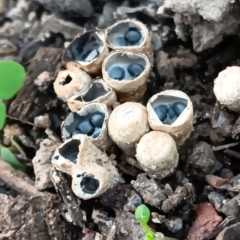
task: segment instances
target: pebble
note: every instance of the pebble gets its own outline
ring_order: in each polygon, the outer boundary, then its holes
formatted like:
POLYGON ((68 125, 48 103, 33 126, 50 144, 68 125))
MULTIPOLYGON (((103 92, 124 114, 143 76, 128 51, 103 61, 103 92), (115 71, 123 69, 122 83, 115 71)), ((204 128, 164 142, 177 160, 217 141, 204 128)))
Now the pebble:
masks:
POLYGON ((173 109, 177 117, 183 112, 187 105, 185 103, 179 102, 175 102, 173 105, 173 109))
POLYGON ((115 39, 114 44, 116 46, 127 46, 128 45, 127 42, 124 37, 119 37, 115 39))
POLYGON ((144 68, 141 64, 137 63, 134 63, 130 64, 127 68, 127 69, 131 77, 135 78, 139 76, 144 70, 144 68))
POLYGON ((104 118, 105 118, 104 114, 103 114, 99 112, 98 113, 94 113, 91 117, 91 123, 96 127, 101 128, 103 124, 104 118))
POLYGON ((100 134, 101 130, 101 128, 96 127, 92 135, 93 138, 97 138, 100 134))
POLYGON ((90 194, 94 194, 99 187, 99 181, 94 178, 90 177, 84 177, 81 182, 80 185, 82 187, 82 191, 85 193, 90 194))
POLYGON ((140 32, 137 28, 133 27, 130 27, 128 31, 124 34, 124 36, 128 43, 129 42, 130 44, 134 44, 138 43, 142 36, 140 32))
POLYGON ((91 135, 94 130, 94 128, 90 121, 87 119, 84 120, 79 122, 76 126, 76 130, 80 130, 83 134, 88 134, 88 135, 90 134, 91 135))
POLYGON ((167 106, 163 105, 159 105, 155 107, 154 110, 156 113, 159 119, 162 121, 167 117, 167 113, 168 111, 167 106))
POLYGON ((90 62, 94 60, 94 59, 98 57, 99 53, 98 51, 94 49, 95 50, 93 50, 89 53, 85 59, 85 62, 90 62))
POLYGON ((120 67, 113 67, 109 70, 109 74, 108 72, 110 78, 119 80, 123 80, 125 76, 125 74, 124 70, 120 67))

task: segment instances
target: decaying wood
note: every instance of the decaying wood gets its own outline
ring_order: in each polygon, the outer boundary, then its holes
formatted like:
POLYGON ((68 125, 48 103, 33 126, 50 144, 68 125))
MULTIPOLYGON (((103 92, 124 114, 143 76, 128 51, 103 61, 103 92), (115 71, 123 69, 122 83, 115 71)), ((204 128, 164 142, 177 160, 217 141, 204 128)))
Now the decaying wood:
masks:
POLYGON ((46 109, 46 105, 53 99, 51 94, 46 94, 38 91, 38 87, 34 84, 34 80, 43 72, 45 71, 49 72, 51 79, 52 80, 48 82, 53 82, 57 73, 59 68, 60 68, 61 64, 62 49, 52 48, 40 48, 37 53, 35 57, 31 60, 27 72, 27 78, 24 85, 17 95, 14 101, 12 102, 8 111, 8 115, 13 118, 16 118, 22 121, 27 122, 33 122, 34 117, 38 116, 46 109))
POLYGON ((16 198, 9 201, 4 210, 5 211, 2 223, 4 232, 0 234, 0 239, 18 239, 28 239, 31 235, 35 237, 34 239, 56 239, 60 240, 71 239, 65 231, 65 223, 60 219, 61 211, 59 204, 53 207, 54 203, 55 195, 45 192, 41 192, 36 189, 32 180, 28 178, 28 176, 22 172, 14 170, 9 164, 0 159, 0 170, 1 168, 0 176, 9 186, 17 191, 21 194, 16 198), (13 211, 14 206, 22 206, 15 210, 13 211), (21 219, 16 219, 19 215, 21 219), (23 220, 24 225, 20 224, 23 220), (21 214, 23 210, 25 214, 21 214), (42 212, 42 215, 37 213, 42 212), (44 214, 45 211, 46 217, 44 214))
POLYGON ((54 168, 52 168, 51 173, 51 175, 52 181, 56 190, 64 202, 69 213, 71 217, 73 223, 77 226, 85 227, 84 226, 83 219, 83 215, 81 210, 79 206, 80 204, 80 199, 77 198, 73 193, 66 179, 62 173, 54 168))
POLYGON ((9 186, 25 196, 30 198, 33 197, 41 197, 45 200, 47 200, 52 197, 52 194, 45 192, 41 192, 36 189, 34 185, 34 182, 25 174, 23 172, 17 171, 14 169, 7 163, 0 159, 0 167, 1 171, 0 174, 0 178, 4 180, 9 186))

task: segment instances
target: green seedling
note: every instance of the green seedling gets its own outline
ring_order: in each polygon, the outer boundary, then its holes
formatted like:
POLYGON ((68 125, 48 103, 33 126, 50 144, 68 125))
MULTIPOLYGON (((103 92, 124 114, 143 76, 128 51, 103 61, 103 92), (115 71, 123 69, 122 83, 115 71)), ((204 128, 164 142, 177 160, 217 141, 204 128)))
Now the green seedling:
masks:
POLYGON ((174 238, 170 238, 163 235, 162 233, 158 232, 154 232, 148 225, 148 223, 150 219, 150 211, 148 207, 146 205, 142 204, 138 206, 135 211, 135 216, 136 220, 140 223, 144 230, 146 231, 145 240, 178 240, 174 238))
POLYGON ((146 205, 142 204, 138 206, 135 211, 135 217, 137 221, 141 224, 142 228, 146 231, 145 240, 154 240, 155 238, 155 233, 149 228, 148 223, 150 219, 150 211, 146 205))
POLYGON ((17 170, 24 171, 24 167, 23 166, 18 160, 15 156, 9 149, 10 148, 2 147, 0 151, 0 153, 1 159, 2 159, 6 162, 10 164, 13 168, 17 170))
POLYGON ((25 71, 22 65, 16 62, 12 61, 7 61, 3 60, 5 61, 0 61, 0 131, 3 127, 5 122, 6 116, 6 107, 2 100, 10 100, 22 87, 24 83, 25 79, 26 76, 25 71))
MULTIPOLYGON (((16 62, 12 61, 8 61, 2 60, 4 61, 0 61, 0 130, 2 130, 4 126, 6 118, 6 107, 3 101, 4 100, 10 100, 22 87, 24 83, 26 76, 25 70, 24 69, 22 65, 16 62)), ((23 170, 23 166, 22 165, 11 151, 11 149, 3 147, 0 150, 0 157, 5 161, 12 165, 15 169, 19 170, 23 170)), ((18 146, 15 147, 18 148, 18 146)))

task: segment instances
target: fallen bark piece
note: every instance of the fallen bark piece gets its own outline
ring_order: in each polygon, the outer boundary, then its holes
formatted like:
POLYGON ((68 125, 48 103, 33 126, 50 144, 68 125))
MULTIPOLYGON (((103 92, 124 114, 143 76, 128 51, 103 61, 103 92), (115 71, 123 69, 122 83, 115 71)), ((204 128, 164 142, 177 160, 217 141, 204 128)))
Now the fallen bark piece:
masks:
POLYGON ((27 78, 22 89, 18 93, 16 97, 11 104, 8 111, 8 115, 13 118, 19 119, 21 121, 28 122, 32 122, 35 117, 41 115, 46 109, 46 105, 52 102, 52 95, 39 92, 38 87, 34 83, 34 81, 42 72, 47 71, 51 76, 51 82, 55 81, 55 75, 60 67, 61 63, 62 49, 54 48, 40 48, 33 59, 30 62, 27 72, 27 78))
POLYGON ((50 171, 52 166, 51 161, 52 156, 57 147, 60 145, 60 141, 54 141, 47 138, 47 139, 42 140, 44 141, 40 144, 40 149, 37 151, 35 156, 32 161, 34 169, 35 175, 36 175, 35 186, 40 191, 44 190, 53 186, 50 176, 50 171))
POLYGON ((14 170, 9 164, 0 159, 1 179, 3 179, 9 186, 17 191, 27 197, 37 197, 37 196, 41 197, 46 200, 47 200, 53 196, 52 194, 45 192, 41 192, 37 190, 34 186, 34 182, 30 179, 29 179, 27 175, 22 172, 14 170))
POLYGON ((51 171, 51 178, 53 183, 56 190, 60 196, 60 197, 64 202, 74 225, 84 227, 83 218, 83 214, 79 206, 81 202, 80 201, 73 193, 71 188, 70 188, 68 183, 66 179, 62 173, 54 168, 52 168, 51 171))
POLYGON ((219 216, 212 205, 212 204, 211 204, 207 202, 194 206, 194 208, 193 208, 197 215, 197 217, 190 230, 188 235, 188 239, 191 240, 209 240, 217 236, 217 235, 220 231, 221 230, 219 226, 222 221, 223 220, 221 216, 219 216))
POLYGON ((220 177, 210 174, 206 175, 206 180, 209 184, 215 188, 220 189, 231 189, 233 187, 233 183, 229 180, 228 179, 224 179, 220 177))

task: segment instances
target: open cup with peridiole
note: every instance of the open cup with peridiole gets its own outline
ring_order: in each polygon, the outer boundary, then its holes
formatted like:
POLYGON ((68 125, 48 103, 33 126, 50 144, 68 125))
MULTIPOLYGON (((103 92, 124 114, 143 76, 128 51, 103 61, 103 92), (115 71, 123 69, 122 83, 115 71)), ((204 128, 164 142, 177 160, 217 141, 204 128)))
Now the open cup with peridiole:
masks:
POLYGON ((149 59, 152 65, 153 61, 153 55, 150 35, 148 29, 142 22, 134 20, 128 19, 126 20, 122 20, 117 22, 111 26, 106 30, 106 41, 109 48, 115 51, 126 51, 136 53, 142 53, 146 55, 149 59))
POLYGON ((149 76, 150 70, 150 63, 148 58, 144 54, 140 54, 128 52, 111 52, 108 56, 103 63, 102 70, 103 78, 107 85, 114 89, 117 95, 118 102, 122 103, 130 101, 135 101, 137 102, 141 100, 146 90, 147 85, 146 84, 149 76))
POLYGON ((107 124, 109 119, 110 111, 105 104, 97 103, 91 103, 76 112, 71 112, 66 118, 62 125, 62 137, 65 141, 75 136, 82 135, 86 135, 98 148, 105 150, 112 145, 112 141, 108 134, 107 124))
POLYGON ((73 112, 75 112, 81 109, 87 105, 91 103, 101 103, 105 104, 109 107, 111 107, 113 103, 117 101, 117 99, 115 91, 109 86, 105 83, 103 79, 95 79, 89 86, 86 91, 79 94, 76 94, 69 98, 67 102, 69 109, 73 112))
POLYGON ((112 161, 106 154, 106 153, 97 148, 85 135, 79 135, 68 140, 58 147, 55 152, 52 159, 52 163, 55 168, 60 171, 64 173, 68 174, 72 176, 72 189, 76 196, 82 199, 89 199, 97 197, 102 194, 109 189, 114 186, 121 180, 118 171, 115 167, 112 161))
POLYGON ((100 31, 88 31, 81 35, 76 37, 70 44, 66 49, 63 55, 62 59, 63 63, 74 62, 78 63, 78 66, 86 72, 91 75, 101 75, 101 68, 103 61, 109 52, 108 46, 107 45, 105 39, 104 33, 100 31))
POLYGON ((178 145, 182 145, 185 141, 190 135, 193 129, 193 107, 192 102, 188 95, 181 91, 177 90, 168 90, 161 92, 154 95, 150 98, 147 104, 148 118, 149 124, 152 129, 168 133, 172 136, 178 145))

